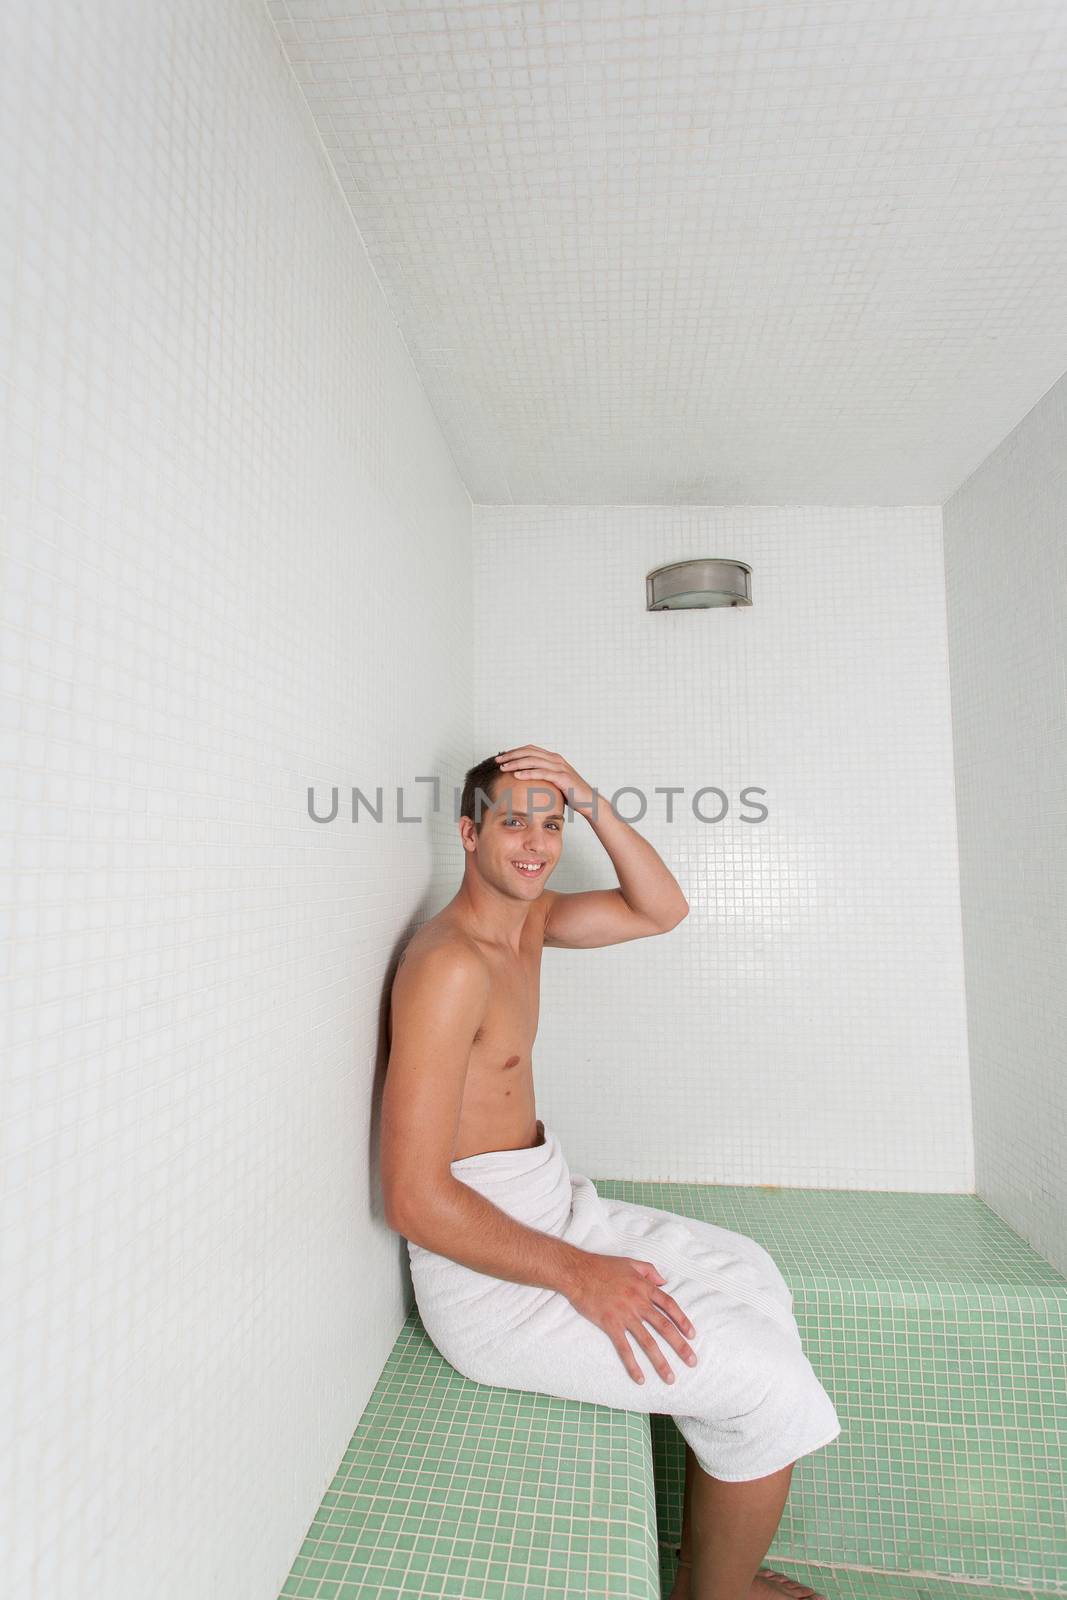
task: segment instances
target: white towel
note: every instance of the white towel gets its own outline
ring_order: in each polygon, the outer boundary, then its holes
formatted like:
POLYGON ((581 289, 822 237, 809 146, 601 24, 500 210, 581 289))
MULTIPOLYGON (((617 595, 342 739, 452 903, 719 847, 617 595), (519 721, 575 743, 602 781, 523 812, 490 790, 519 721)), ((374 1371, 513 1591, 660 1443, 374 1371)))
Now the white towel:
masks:
POLYGON ((670 1414, 705 1472, 727 1482, 763 1477, 832 1442, 842 1430, 836 1410, 805 1355, 793 1313, 791 1293, 770 1253, 750 1238, 718 1226, 650 1207, 600 1197, 590 1179, 570 1173, 556 1135, 539 1123, 544 1142, 529 1147, 480 1153, 451 1163, 452 1174, 516 1219, 585 1250, 650 1261, 667 1280, 661 1287, 676 1300, 697 1331, 688 1341, 699 1359, 691 1368, 648 1322, 644 1325, 663 1350, 675 1378, 668 1384, 654 1369, 645 1350, 626 1334, 645 1382, 635 1383, 606 1332, 576 1310, 563 1293, 488 1276, 407 1241, 414 1288, 423 1326, 438 1350, 457 1371, 478 1383, 555 1395, 631 1411, 670 1414))

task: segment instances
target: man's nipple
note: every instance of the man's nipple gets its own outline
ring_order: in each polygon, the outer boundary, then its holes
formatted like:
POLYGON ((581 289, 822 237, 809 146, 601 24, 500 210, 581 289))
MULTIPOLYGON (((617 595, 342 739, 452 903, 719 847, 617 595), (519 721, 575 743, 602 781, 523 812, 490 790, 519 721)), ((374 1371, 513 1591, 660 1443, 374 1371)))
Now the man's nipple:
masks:
POLYGON ((509 1069, 518 1065, 521 1059, 520 1055, 512 1055, 505 1063, 505 1069, 509 1069))

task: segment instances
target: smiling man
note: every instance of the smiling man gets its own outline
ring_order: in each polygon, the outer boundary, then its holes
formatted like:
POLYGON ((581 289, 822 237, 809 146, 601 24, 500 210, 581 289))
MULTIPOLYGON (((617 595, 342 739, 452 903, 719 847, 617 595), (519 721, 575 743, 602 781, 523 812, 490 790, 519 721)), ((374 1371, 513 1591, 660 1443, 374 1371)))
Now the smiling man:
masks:
POLYGON ((472 1381, 673 1416, 687 1444, 682 1556, 672 1600, 739 1600, 759 1596, 815 1597, 813 1591, 759 1565, 782 1515, 794 1460, 831 1442, 841 1431, 836 1411, 803 1352, 788 1287, 772 1257, 756 1241, 717 1226, 640 1205, 602 1199, 589 1178, 571 1173, 555 1132, 536 1117, 532 1053, 537 1028, 542 949, 599 947, 670 932, 689 912, 683 891, 653 847, 601 800, 560 754, 527 744, 486 759, 466 774, 459 826, 466 860, 463 881, 454 899, 415 933, 401 958, 391 996, 389 1061, 382 1110, 381 1166, 387 1221, 406 1239, 422 1325, 444 1357, 472 1381), (584 893, 557 893, 546 886, 563 848, 567 803, 594 830, 615 868, 618 886, 584 893))

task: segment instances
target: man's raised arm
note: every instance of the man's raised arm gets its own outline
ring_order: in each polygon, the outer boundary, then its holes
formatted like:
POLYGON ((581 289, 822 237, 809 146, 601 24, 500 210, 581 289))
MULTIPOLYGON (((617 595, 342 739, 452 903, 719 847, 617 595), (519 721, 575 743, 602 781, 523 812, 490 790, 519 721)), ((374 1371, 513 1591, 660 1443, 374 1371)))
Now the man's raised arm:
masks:
POLYGON ((619 888, 578 893, 546 893, 548 900, 544 945, 577 948, 599 947, 670 931, 686 917, 690 908, 680 885, 651 844, 610 807, 561 755, 530 744, 499 753, 497 759, 502 771, 531 784, 543 780, 559 791, 569 806, 586 819, 610 857, 619 879, 619 888))

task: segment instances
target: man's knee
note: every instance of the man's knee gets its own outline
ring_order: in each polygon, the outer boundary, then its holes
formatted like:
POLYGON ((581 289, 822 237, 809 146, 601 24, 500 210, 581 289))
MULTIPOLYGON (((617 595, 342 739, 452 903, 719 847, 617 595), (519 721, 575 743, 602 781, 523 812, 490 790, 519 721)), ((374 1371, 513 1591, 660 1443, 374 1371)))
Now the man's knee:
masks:
POLYGON ((795 1457, 806 1454, 826 1439, 827 1434, 840 1425, 832 1402, 800 1345, 789 1343, 788 1356, 784 1355, 768 1398, 770 1426, 776 1429, 779 1437, 794 1447, 795 1457))
POLYGON ((746 1373, 741 1388, 746 1403, 735 1415, 735 1420, 744 1419, 749 1430, 758 1435, 783 1430, 787 1432, 799 1426, 803 1430, 806 1419, 812 1414, 823 1410, 829 1401, 800 1345, 794 1343, 783 1331, 782 1337, 766 1344, 753 1356, 746 1355, 746 1373))

